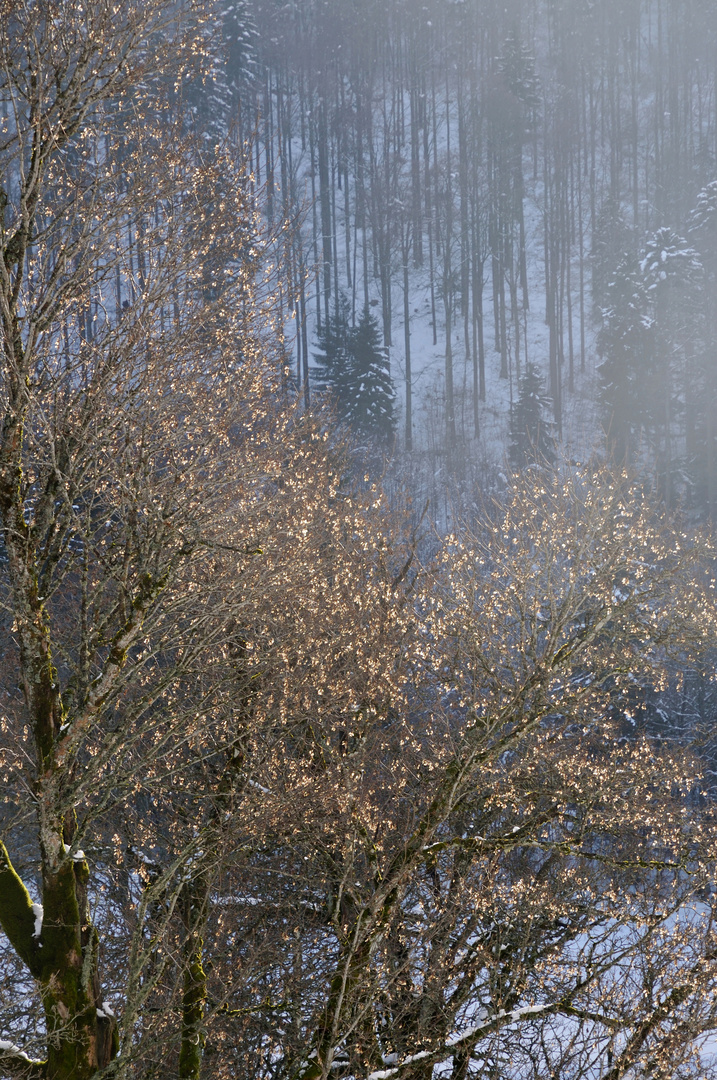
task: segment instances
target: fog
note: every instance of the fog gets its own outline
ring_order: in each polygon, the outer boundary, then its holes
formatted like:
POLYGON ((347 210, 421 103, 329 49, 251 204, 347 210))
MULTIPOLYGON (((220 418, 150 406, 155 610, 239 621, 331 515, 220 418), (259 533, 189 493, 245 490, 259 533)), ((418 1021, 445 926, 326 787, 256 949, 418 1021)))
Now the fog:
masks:
POLYGON ((227 7, 224 50, 213 81, 197 89, 198 113, 248 146, 256 192, 269 228, 290 221, 281 249, 286 262, 287 350, 296 382, 308 394, 332 330, 357 323, 365 310, 377 319, 397 396, 392 408, 399 450, 432 455, 433 468, 462 469, 468 459, 479 483, 506 460, 521 464, 549 435, 568 456, 582 458, 600 448, 641 471, 666 503, 686 505, 700 516, 715 513, 715 274, 717 270, 716 108, 717 14, 713 4, 691 0, 558 0, 554 2, 367 0, 280 4, 257 0, 227 7), (525 401, 540 400, 524 423, 525 401))

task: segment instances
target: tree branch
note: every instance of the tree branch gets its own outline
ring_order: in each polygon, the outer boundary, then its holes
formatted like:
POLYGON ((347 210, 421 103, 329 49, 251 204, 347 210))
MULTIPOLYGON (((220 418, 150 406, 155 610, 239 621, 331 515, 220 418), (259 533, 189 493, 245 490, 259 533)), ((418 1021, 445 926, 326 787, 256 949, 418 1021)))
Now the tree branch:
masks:
POLYGON ((10 1042, 0 1039, 0 1070, 18 1080, 46 1080, 47 1074, 47 1062, 29 1058, 21 1049, 10 1042))
POLYGON ((33 976, 39 977, 41 969, 41 957, 39 935, 35 936, 35 925, 36 915, 31 898, 24 884, 12 865, 5 844, 0 840, 0 924, 17 954, 27 966, 33 976))

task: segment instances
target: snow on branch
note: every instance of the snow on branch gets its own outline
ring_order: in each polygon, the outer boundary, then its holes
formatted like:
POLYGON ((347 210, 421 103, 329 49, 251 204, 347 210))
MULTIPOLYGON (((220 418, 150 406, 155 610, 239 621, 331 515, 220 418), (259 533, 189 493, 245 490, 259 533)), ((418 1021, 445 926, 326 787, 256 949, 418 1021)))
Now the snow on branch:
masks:
POLYGON ((46 1080, 46 1062, 30 1058, 20 1047, 9 1041, 0 1039, 0 1068, 14 1078, 20 1078, 20 1080, 46 1080))
POLYGON ((540 1014, 546 1014, 558 1011, 555 1005, 533 1005, 518 1008, 508 1012, 501 1010, 479 1023, 448 1039, 436 1050, 424 1050, 408 1056, 389 1068, 375 1071, 369 1074, 366 1080, 388 1080, 399 1075, 401 1071, 422 1062, 426 1064, 439 1062, 451 1056, 458 1050, 486 1035, 512 1023, 540 1014))

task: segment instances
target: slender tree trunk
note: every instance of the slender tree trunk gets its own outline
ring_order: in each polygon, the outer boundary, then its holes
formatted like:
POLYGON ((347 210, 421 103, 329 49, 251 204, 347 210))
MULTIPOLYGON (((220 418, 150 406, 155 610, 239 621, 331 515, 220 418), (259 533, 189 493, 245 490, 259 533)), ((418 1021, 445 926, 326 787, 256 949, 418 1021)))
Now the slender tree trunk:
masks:
POLYGON ((207 906, 207 887, 201 876, 185 884, 180 902, 185 931, 183 991, 182 998, 182 1024, 178 1074, 179 1080, 200 1080, 202 1061, 206 1035, 203 1025, 205 1004, 207 994, 206 977, 203 965, 203 937, 207 906))
POLYGON ((403 292, 404 326, 405 372, 405 450, 410 453, 413 449, 412 430, 412 380, 410 334, 409 272, 409 267, 408 263, 410 250, 409 238, 406 236, 403 247, 403 292))
POLYGON ((327 326, 330 318, 331 277, 332 269, 332 232, 330 178, 329 179, 328 135, 325 105, 322 101, 319 107, 318 135, 317 140, 322 243, 323 267, 324 318, 327 326))

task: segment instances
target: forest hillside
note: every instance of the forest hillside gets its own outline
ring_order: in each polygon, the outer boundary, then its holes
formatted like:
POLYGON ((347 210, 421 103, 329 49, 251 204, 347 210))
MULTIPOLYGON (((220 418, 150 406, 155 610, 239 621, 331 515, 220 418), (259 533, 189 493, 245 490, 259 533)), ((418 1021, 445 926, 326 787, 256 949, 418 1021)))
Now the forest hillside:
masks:
MULTIPOLYGON (((250 147, 251 170, 268 227, 288 226, 282 248, 288 363, 308 396, 315 366, 337 321, 353 328, 368 314, 378 323, 397 397, 393 409, 398 448, 431 455, 432 470, 466 464, 483 476, 505 460, 522 377, 531 363, 543 389, 545 420, 568 455, 583 460, 599 447, 643 471, 668 504, 685 504, 701 516, 715 512, 715 275, 717 271, 717 120, 716 116, 717 12, 706 0, 362 0, 304 0, 300 3, 247 0, 225 6, 226 59, 201 93, 217 124, 250 147)), ((365 381, 364 393, 386 407, 380 376, 365 381)))

